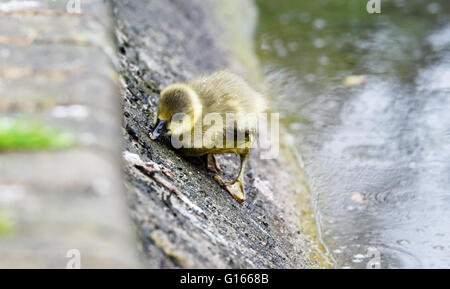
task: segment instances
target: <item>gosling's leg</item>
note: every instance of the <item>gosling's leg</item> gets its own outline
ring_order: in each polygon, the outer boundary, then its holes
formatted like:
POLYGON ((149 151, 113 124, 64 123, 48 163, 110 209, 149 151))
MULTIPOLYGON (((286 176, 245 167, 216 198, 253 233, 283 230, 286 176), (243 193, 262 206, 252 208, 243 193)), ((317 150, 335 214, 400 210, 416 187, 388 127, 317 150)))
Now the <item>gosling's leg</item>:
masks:
POLYGON ((208 154, 207 157, 207 167, 209 170, 218 174, 221 174, 222 172, 221 168, 220 167, 214 154, 208 154))
POLYGON ((241 162, 241 166, 240 171, 236 179, 230 182, 225 182, 217 175, 214 176, 214 178, 219 184, 223 185, 228 192, 239 202, 243 201, 245 196, 244 185, 244 174, 247 162, 248 162, 249 154, 248 152, 240 155, 241 162))

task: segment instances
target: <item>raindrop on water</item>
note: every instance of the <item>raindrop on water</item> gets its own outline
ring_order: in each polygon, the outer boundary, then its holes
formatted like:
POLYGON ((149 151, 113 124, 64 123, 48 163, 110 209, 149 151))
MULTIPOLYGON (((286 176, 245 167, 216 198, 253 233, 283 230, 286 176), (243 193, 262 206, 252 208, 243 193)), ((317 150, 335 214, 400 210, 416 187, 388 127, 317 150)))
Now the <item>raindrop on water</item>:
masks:
POLYGON ((397 240, 396 243, 403 246, 409 245, 411 243, 407 240, 401 239, 402 240, 397 240))
POLYGON ((327 65, 329 62, 329 58, 326 56, 320 56, 318 60, 319 64, 323 65, 327 65))
POLYGON ((341 254, 343 251, 339 249, 335 249, 334 251, 333 249, 333 253, 337 254, 341 254))
POLYGON ((316 78, 314 74, 307 74, 306 76, 306 80, 309 82, 314 82, 316 78))
POLYGON ((440 4, 438 3, 432 2, 434 3, 430 3, 427 7, 427 11, 432 14, 437 14, 439 12, 440 8, 440 4))
POLYGON ((321 38, 316 38, 315 40, 314 38, 313 45, 317 48, 323 48, 326 44, 325 40, 321 38))
POLYGON ((316 29, 320 30, 326 27, 326 21, 320 18, 314 20, 313 24, 315 28, 316 29))
POLYGON ((433 247, 434 250, 438 250, 443 251, 445 249, 444 246, 438 245, 434 246, 433 247))
POLYGON ((352 206, 348 206, 345 208, 349 211, 352 211, 356 208, 352 206))
POLYGON ((287 47, 289 51, 297 51, 299 46, 297 42, 291 42, 289 43, 288 43, 287 47))

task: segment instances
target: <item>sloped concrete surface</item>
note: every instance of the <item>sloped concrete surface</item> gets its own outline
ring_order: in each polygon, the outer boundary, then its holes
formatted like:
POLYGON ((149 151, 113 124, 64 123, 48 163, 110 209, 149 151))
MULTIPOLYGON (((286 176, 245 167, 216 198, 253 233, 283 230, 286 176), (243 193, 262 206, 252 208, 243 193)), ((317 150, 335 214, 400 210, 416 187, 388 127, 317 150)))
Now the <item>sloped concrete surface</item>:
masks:
MULTIPOLYGON (((224 34, 212 13, 213 9, 206 1, 175 1, 113 1, 120 65, 120 77, 124 115, 123 131, 126 142, 126 186, 133 218, 136 222, 142 243, 142 253, 146 255, 148 267, 157 268, 300 268, 318 265, 310 258, 310 244, 300 230, 300 220, 301 210, 296 205, 302 180, 293 178, 296 170, 284 157, 265 161, 258 158, 256 152, 252 155, 246 177, 247 200, 240 205, 213 180, 213 176, 199 159, 182 157, 172 148, 168 140, 152 141, 149 137, 156 111, 160 91, 165 85, 192 78, 199 74, 227 68, 240 72, 246 71, 233 60, 229 49, 223 39, 224 34)), ((226 156, 219 159, 226 174, 225 178, 231 179, 236 173, 238 161, 235 157, 226 156)))
POLYGON ((32 123, 58 130, 72 138, 74 143, 69 147, 61 150, 16 150, 0 151, 0 246, 0 268, 65 268, 68 264, 72 267, 88 268, 93 267, 139 267, 135 234, 128 217, 121 178, 120 165, 120 117, 117 76, 113 64, 114 51, 110 10, 104 1, 82 1, 81 14, 68 12, 67 1, 0 1, 0 117, 3 123, 19 119, 25 124, 32 123), (73 265, 74 258, 81 262, 73 265))
MULTIPOLYGON (((101 267, 200 268, 301 268, 319 266, 311 256, 316 254, 301 228, 305 213, 298 205, 306 181, 284 152, 278 159, 260 160, 257 151, 252 154, 246 176, 247 200, 240 205, 215 182, 199 158, 184 158, 174 150, 167 139, 151 141, 149 135, 155 115, 160 90, 169 83, 190 79, 201 73, 227 68, 245 75, 245 70, 234 59, 221 27, 213 13, 212 1, 191 0, 153 1, 118 1, 82 0, 79 12, 67 6, 68 1, 2 1, 0 5, 0 115, 2 122, 19 119, 26 123, 37 123, 60 131, 73 139, 73 144, 67 148, 55 150, 14 150, 0 151, 0 267, 57 268, 74 267, 73 252, 80 252, 80 268, 101 267)), ((233 155, 219 158, 227 180, 237 173, 237 159, 233 155)))

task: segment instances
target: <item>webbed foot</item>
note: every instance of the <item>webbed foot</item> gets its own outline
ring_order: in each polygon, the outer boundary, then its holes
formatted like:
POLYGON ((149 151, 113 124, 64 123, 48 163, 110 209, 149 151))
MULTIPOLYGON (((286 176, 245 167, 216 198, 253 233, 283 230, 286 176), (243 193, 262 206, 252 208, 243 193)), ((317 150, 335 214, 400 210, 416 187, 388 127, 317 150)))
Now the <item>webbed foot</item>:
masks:
POLYGON ((238 201, 240 203, 244 201, 245 195, 244 187, 242 181, 237 179, 233 181, 229 182, 226 182, 221 179, 220 176, 216 175, 215 174, 214 179, 230 193, 232 197, 238 201))
POLYGON ((213 154, 208 154, 207 157, 207 166, 208 170, 209 170, 215 173, 220 174, 223 172, 220 167, 217 161, 217 160, 213 154))

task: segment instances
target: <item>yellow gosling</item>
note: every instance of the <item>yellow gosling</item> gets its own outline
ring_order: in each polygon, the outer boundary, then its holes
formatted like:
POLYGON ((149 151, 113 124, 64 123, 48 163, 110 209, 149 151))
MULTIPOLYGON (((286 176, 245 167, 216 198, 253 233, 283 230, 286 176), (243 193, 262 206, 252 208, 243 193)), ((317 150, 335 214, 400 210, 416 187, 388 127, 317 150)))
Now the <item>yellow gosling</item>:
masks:
POLYGON ((263 97, 253 89, 240 77, 228 71, 220 71, 206 76, 202 76, 188 83, 178 83, 170 85, 161 92, 155 128, 150 138, 155 139, 163 133, 179 139, 181 152, 187 156, 200 156, 207 155, 208 168, 218 173, 222 172, 214 156, 216 154, 232 153, 240 155, 241 165, 238 176, 232 182, 224 182, 217 173, 213 178, 221 185, 239 202, 244 201, 244 172, 248 160, 251 145, 256 136, 257 130, 257 115, 268 108, 263 97), (229 121, 230 116, 234 117, 229 121))

